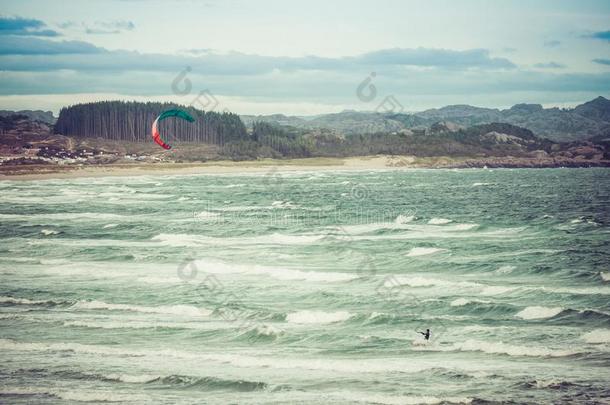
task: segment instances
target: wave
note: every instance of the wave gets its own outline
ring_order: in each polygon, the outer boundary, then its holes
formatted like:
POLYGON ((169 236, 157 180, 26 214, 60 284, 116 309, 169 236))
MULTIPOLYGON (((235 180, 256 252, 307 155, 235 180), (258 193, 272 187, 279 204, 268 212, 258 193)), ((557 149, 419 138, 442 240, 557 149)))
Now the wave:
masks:
POLYGON ((228 264, 220 261, 201 260, 197 260, 193 262, 197 269, 202 269, 203 273, 220 274, 261 275, 272 277, 281 280, 302 280, 312 282, 337 282, 353 280, 359 278, 359 275, 352 273, 328 272, 308 271, 253 265, 228 264))
POLYGON ((189 305, 180 305, 160 306, 156 307, 122 304, 117 304, 107 303, 100 301, 92 300, 94 301, 81 301, 74 304, 72 308, 91 310, 130 311, 135 312, 161 314, 187 316, 196 317, 209 316, 214 312, 210 310, 189 305))
POLYGON ((257 325, 238 335, 247 339, 251 341, 253 340, 258 341, 270 341, 274 340, 283 335, 285 331, 279 328, 269 325, 257 325))
POLYGON ((500 274, 508 274, 512 272, 512 271, 516 269, 516 267, 511 265, 500 266, 496 271, 495 269, 495 273, 500 274))
POLYGON ((140 321, 134 320, 124 321, 82 321, 77 320, 73 321, 64 321, 62 326, 69 327, 76 327, 98 329, 164 329, 199 330, 217 330, 234 328, 235 326, 225 322, 175 322, 157 321, 153 320, 149 321, 140 321))
POLYGON ((599 274, 603 281, 610 281, 610 272, 600 272, 599 274))
POLYGON ((18 298, 6 296, 0 296, 0 304, 26 305, 46 305, 53 306, 58 305, 67 304, 70 302, 65 301, 43 300, 32 300, 25 298, 18 298))
MULTIPOLYGON (((344 391, 346 392, 335 392, 330 395, 336 400, 331 402, 343 402, 340 400, 346 400, 352 403, 366 403, 390 405, 425 405, 448 404, 469 404, 473 402, 473 398, 461 397, 446 397, 406 395, 397 395, 373 394, 365 392, 344 391)), ((325 395, 323 399, 328 400, 329 395, 325 395)), ((317 401, 311 401, 314 403, 317 401)))
POLYGON ((597 344, 610 343, 610 329, 596 329, 581 336, 581 339, 588 343, 597 344))
POLYGON ((437 248, 417 247, 415 247, 410 250, 406 255, 406 256, 411 257, 416 257, 420 256, 429 255, 445 251, 448 249, 437 248))
POLYGON ((449 346, 427 345, 429 346, 414 346, 411 350, 422 351, 442 351, 446 352, 453 351, 478 352, 482 352, 490 354, 502 354, 515 357, 523 356, 528 357, 565 357, 583 353, 575 351, 555 349, 551 349, 547 347, 529 347, 521 345, 512 345, 501 342, 490 342, 475 340, 467 340, 460 343, 455 343, 449 346))
POLYGON ((404 224, 409 223, 415 220, 415 215, 408 215, 408 216, 400 214, 396 217, 394 222, 397 224, 404 224))
POLYGON ((286 316, 286 320, 290 323, 303 324, 326 324, 344 321, 350 318, 354 315, 346 311, 327 312, 319 311, 304 310, 290 313, 286 316))
POLYGON ((55 235, 59 234, 61 232, 59 231, 58 231, 50 229, 43 229, 39 232, 46 236, 55 235))
POLYGON ((80 213, 78 212, 66 212, 64 213, 31 214, 0 214, 0 219, 7 220, 24 220, 29 222, 39 220, 79 220, 83 219, 94 220, 109 220, 115 219, 128 220, 134 217, 133 215, 123 215, 107 213, 85 212, 80 213))
POLYGON ((511 292, 515 290, 516 289, 515 287, 501 286, 485 286, 482 290, 481 294, 484 295, 499 295, 511 292))
POLYGON ((477 300, 475 299, 471 300, 464 298, 459 298, 457 299, 456 299, 450 303, 450 306, 457 307, 463 306, 474 303, 481 304, 488 304, 491 302, 489 301, 477 300))
POLYGON ((146 354, 142 352, 114 347, 109 347, 97 345, 89 345, 77 343, 52 343, 30 342, 19 342, 9 339, 0 338, 0 349, 16 351, 62 351, 101 355, 109 355, 133 357, 144 357, 146 354))
POLYGON ((292 203, 293 202, 287 201, 273 201, 271 205, 272 208, 299 208, 292 203))
POLYGON ((544 319, 551 318, 561 313, 564 309, 560 307, 555 307, 529 306, 524 309, 516 314, 515 316, 526 320, 540 319, 544 319))
POLYGON ((171 376, 162 377, 148 383, 155 383, 169 385, 173 387, 188 388, 203 388, 207 390, 230 390, 243 392, 248 391, 256 391, 268 389, 268 384, 263 382, 240 380, 230 380, 213 377, 200 377, 177 375, 169 375, 171 376))
POLYGON ((341 241, 368 240, 406 240, 428 238, 432 239, 441 238, 497 237, 504 238, 522 230, 515 228, 479 233, 464 233, 460 231, 467 231, 479 226, 478 224, 457 224, 453 226, 440 227, 424 225, 398 224, 389 221, 388 223, 375 223, 356 225, 346 225, 330 227, 339 230, 337 234, 329 233, 328 229, 324 233, 290 234, 275 233, 243 237, 228 237, 224 238, 193 234, 173 234, 163 233, 153 236, 151 240, 167 246, 180 247, 255 245, 309 245, 335 239, 341 241), (383 229, 403 229, 409 232, 384 235, 365 235, 368 233, 383 229))
POLYGON ((148 397, 143 395, 123 394, 114 393, 106 391, 72 391, 53 389, 48 390, 43 388, 0 387, 0 396, 44 396, 51 397, 73 402, 125 402, 130 403, 147 401, 148 397))
POLYGON ((193 217, 198 220, 217 220, 222 216, 218 213, 206 211, 201 211, 199 212, 195 212, 193 213, 193 217))
POLYGON ((292 235, 286 234, 274 233, 270 234, 248 237, 235 237, 219 238, 201 235, 187 234, 159 234, 152 237, 151 240, 168 246, 181 247, 192 247, 213 245, 228 246, 233 246, 243 244, 265 244, 288 245, 294 245, 309 244, 317 242, 325 238, 325 235, 292 235))
POLYGON ((394 276, 390 279, 386 279, 383 286, 390 287, 398 285, 404 285, 412 287, 448 287, 479 288, 484 287, 484 285, 471 282, 456 282, 439 279, 416 276, 394 276))
POLYGON ((433 218, 428 221, 428 224, 433 225, 442 225, 447 224, 454 221, 451 221, 453 220, 442 218, 433 218))
MULTIPOLYGON (((28 343, 18 342, 8 339, 0 339, 0 349, 16 351, 67 351, 79 353, 112 356, 143 357, 148 356, 165 360, 169 357, 182 359, 229 364, 236 367, 257 369, 264 368, 269 368, 287 370, 312 370, 347 373, 385 373, 389 372, 410 373, 417 373, 431 368, 428 361, 415 362, 409 359, 396 359, 392 358, 374 359, 356 359, 303 358, 296 357, 286 358, 245 354, 221 353, 207 353, 189 352, 172 349, 149 350, 139 349, 121 349, 114 347, 73 343, 28 343)), ((421 349, 434 349, 434 346, 421 349)), ((452 348, 444 348, 445 352, 452 348)), ((458 368, 460 363, 454 363, 458 368)))
POLYGON ((158 384, 171 386, 177 388, 204 388, 208 390, 221 389, 226 390, 226 389, 238 391, 254 391, 268 388, 268 384, 263 382, 251 381, 236 379, 224 379, 208 376, 197 376, 170 374, 165 376, 144 374, 140 375, 118 374, 119 373, 107 374, 98 374, 75 371, 57 371, 52 374, 62 377, 66 377, 74 379, 91 380, 98 380, 106 382, 117 382, 133 384, 158 384))
POLYGON ((551 380, 533 380, 529 381, 519 384, 521 386, 527 388, 546 389, 544 388, 555 389, 561 389, 563 390, 572 387, 577 387, 581 385, 574 383, 568 381, 549 379, 551 380))

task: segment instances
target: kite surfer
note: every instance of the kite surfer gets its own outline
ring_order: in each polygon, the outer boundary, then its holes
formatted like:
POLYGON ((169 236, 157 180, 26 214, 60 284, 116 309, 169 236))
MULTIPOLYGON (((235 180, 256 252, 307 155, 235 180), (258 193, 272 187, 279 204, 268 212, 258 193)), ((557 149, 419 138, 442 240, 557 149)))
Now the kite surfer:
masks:
POLYGON ((430 329, 426 329, 426 332, 417 331, 419 332, 417 333, 419 333, 423 335, 425 340, 429 340, 430 336, 430 329))

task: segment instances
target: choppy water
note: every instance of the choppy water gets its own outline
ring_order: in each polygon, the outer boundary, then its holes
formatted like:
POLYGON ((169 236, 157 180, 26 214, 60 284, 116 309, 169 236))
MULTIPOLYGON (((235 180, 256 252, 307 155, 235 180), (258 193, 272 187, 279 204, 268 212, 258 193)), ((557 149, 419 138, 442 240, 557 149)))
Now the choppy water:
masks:
POLYGON ((0 183, 0 280, 0 402, 47 403, 91 401, 178 403, 384 403, 391 404, 498 401, 542 403, 593 403, 610 401, 610 227, 610 171, 606 169, 553 169, 545 170, 428 170, 376 172, 270 173, 263 175, 174 176, 82 179, 0 183), (431 328, 432 340, 425 344, 415 331, 431 328))

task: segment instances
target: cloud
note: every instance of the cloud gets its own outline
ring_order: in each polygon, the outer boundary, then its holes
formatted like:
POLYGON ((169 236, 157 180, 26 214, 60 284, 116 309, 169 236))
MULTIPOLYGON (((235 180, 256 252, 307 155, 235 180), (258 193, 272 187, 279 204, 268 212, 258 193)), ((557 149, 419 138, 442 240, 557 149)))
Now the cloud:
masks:
POLYGON ((97 21, 91 27, 87 27, 84 31, 88 34, 116 34, 120 33, 124 31, 131 31, 135 29, 135 24, 131 21, 113 21, 109 22, 97 21))
POLYGON ((31 57, 37 58, 34 60, 42 61, 40 54, 46 58, 50 55, 87 54, 105 52, 105 50, 89 43, 78 41, 53 41, 36 38, 12 37, 0 36, 0 69, 4 68, 3 58, 9 55, 18 55, 20 58, 31 57))
POLYGON ((595 63, 605 65, 610 65, 610 59, 597 58, 592 60, 595 63))
POLYGON ((595 32, 591 34, 585 36, 585 37, 590 38, 608 41, 610 41, 610 30, 606 31, 601 31, 595 32))
POLYGON ((544 46, 547 47, 552 48, 557 47, 561 45, 561 41, 555 40, 552 40, 544 42, 544 46))
POLYGON ((59 24, 60 27, 64 29, 70 29, 82 32, 88 34, 118 34, 125 31, 131 31, 135 29, 135 24, 131 21, 117 20, 115 21, 96 21, 92 24, 83 22, 67 21, 59 24))
POLYGON ((461 51, 442 49, 432 49, 424 48, 408 49, 394 48, 370 52, 355 58, 356 62, 374 65, 396 65, 419 66, 438 66, 453 68, 493 68, 510 69, 516 66, 506 58, 491 58, 487 49, 476 49, 461 51))
POLYGON ((0 70, 34 70, 32 71, 70 69, 74 70, 123 71, 132 70, 155 71, 180 71, 186 66, 190 66, 203 74, 232 75, 245 74, 249 75, 269 73, 275 71, 372 71, 381 69, 397 71, 408 67, 429 68, 448 70, 463 70, 467 69, 484 70, 512 69, 516 66, 506 58, 491 58, 488 50, 478 49, 460 51, 456 50, 420 48, 413 49, 395 48, 375 51, 353 56, 331 58, 314 56, 291 57, 255 55, 236 52, 218 53, 211 51, 195 55, 191 54, 183 55, 151 54, 120 50, 108 51, 88 43, 73 41, 63 43, 32 38, 14 44, 9 41, 0 42, 0 70), (79 53, 93 54, 83 58, 79 53), (10 55, 32 55, 17 58, 10 55), (43 54, 56 56, 41 57, 35 56, 43 54))
POLYGON ((307 56, 297 57, 269 56, 231 52, 220 53, 209 49, 182 50, 179 54, 154 54, 120 50, 107 50, 82 41, 61 41, 28 37, 0 37, 0 94, 9 95, 91 93, 111 93, 147 96, 172 95, 172 82, 189 66, 188 78, 192 83, 192 92, 183 98, 185 103, 191 102, 200 90, 208 89, 218 96, 247 98, 253 102, 334 105, 354 104, 360 108, 375 108, 377 105, 363 105, 356 96, 356 87, 373 72, 377 72, 373 82, 376 87, 379 100, 388 95, 395 95, 403 105, 416 105, 425 99, 470 100, 474 97, 496 99, 504 97, 518 102, 517 92, 536 93, 548 98, 553 94, 562 94, 563 99, 570 99, 565 95, 589 93, 606 94, 610 93, 610 73, 579 74, 556 70, 562 66, 556 62, 539 63, 538 70, 518 67, 508 59, 491 57, 486 49, 459 50, 420 48, 403 48, 381 49, 353 56, 333 57, 307 56))
POLYGON ((30 19, 19 17, 0 17, 0 35, 25 36, 34 36, 53 37, 61 35, 57 32, 46 28, 46 25, 43 21, 35 19, 30 19))
MULTIPOLYGON (((571 74, 567 73, 558 74, 545 71, 529 71, 513 70, 476 72, 472 71, 452 72, 437 70, 412 69, 401 73, 378 71, 372 83, 377 87, 377 104, 387 95, 394 95, 405 105, 427 97, 451 97, 455 100, 467 99, 473 95, 493 97, 521 92, 538 92, 542 94, 560 94, 588 92, 602 94, 610 94, 610 73, 571 74)), ((214 75, 204 74, 193 68, 188 77, 192 84, 192 92, 182 97, 185 103, 190 103, 201 90, 208 89, 214 94, 231 97, 245 97, 255 100, 273 102, 315 102, 327 104, 351 103, 362 104, 361 108, 374 107, 375 102, 363 105, 356 96, 357 87, 369 74, 357 71, 307 71, 275 72, 259 75, 214 75)), ((5 71, 0 77, 0 94, 59 94, 87 92, 92 93, 116 93, 138 95, 172 95, 172 83, 178 76, 179 71, 122 71, 62 70, 58 71, 5 71)))
POLYGON ((565 65, 551 61, 552 62, 542 63, 538 63, 533 66, 537 68, 550 69, 561 69, 566 67, 565 65))

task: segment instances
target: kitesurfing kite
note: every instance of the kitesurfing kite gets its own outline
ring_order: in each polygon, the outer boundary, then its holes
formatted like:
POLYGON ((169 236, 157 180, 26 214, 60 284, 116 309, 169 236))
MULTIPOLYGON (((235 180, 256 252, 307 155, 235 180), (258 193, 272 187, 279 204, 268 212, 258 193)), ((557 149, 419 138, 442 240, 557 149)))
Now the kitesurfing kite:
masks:
POLYGON ((176 109, 172 109, 163 112, 157 117, 153 123, 152 128, 152 136, 155 143, 168 150, 171 149, 171 145, 164 142, 161 138, 158 127, 158 123, 163 120, 169 117, 177 117, 181 118, 190 122, 194 122, 196 120, 186 112, 182 110, 176 109))

